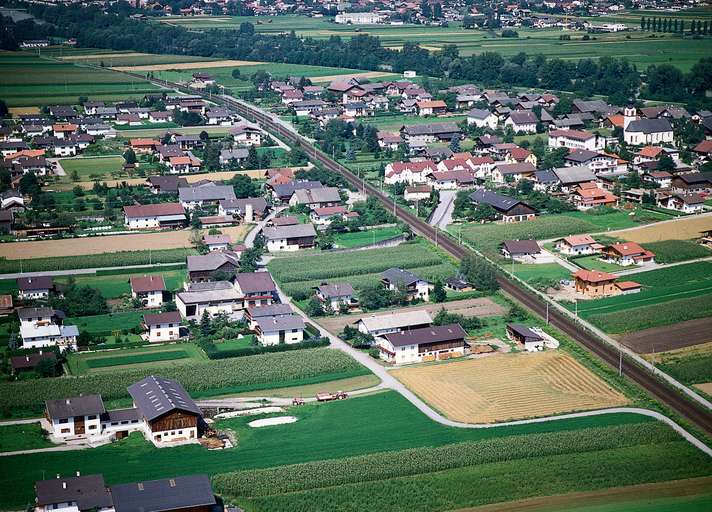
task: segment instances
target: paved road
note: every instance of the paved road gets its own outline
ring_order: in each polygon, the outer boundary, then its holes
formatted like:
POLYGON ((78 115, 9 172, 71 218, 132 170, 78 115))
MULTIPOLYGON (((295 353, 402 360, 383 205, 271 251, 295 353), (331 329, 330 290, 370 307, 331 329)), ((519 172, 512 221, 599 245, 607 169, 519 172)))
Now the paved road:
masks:
POLYGON ((452 223, 452 215, 454 208, 454 202, 457 192, 453 190, 440 190, 440 201, 429 221, 430 225, 439 227, 441 229, 446 229, 448 225, 452 223))

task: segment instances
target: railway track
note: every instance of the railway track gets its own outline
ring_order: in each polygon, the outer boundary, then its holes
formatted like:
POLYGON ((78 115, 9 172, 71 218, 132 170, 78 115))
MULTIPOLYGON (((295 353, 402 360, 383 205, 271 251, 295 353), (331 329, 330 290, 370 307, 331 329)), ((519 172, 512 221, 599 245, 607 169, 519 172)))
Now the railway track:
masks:
MULTIPOLYGON (((623 374, 643 388, 660 401, 696 425, 708 435, 712 435, 712 411, 697 403, 690 400, 624 355, 614 347, 604 342, 555 308, 549 308, 546 302, 530 291, 523 288, 515 282, 500 274, 498 280, 501 288, 516 300, 576 341, 613 368, 618 369, 620 364, 623 374)), ((457 259, 461 259, 473 251, 453 240, 408 211, 396 205, 390 198, 368 182, 363 181, 348 169, 312 146, 311 142, 287 128, 271 116, 265 114, 256 108, 229 98, 213 96, 210 100, 228 106, 244 117, 251 119, 292 144, 298 144, 304 148, 310 148, 307 152, 309 156, 319 162, 327 169, 340 174, 352 185, 367 194, 374 196, 399 219, 410 226, 414 232, 432 241, 457 259)), ((196 92, 174 83, 152 80, 155 84, 168 86, 190 94, 196 92)), ((140 75, 133 75, 139 78, 146 79, 140 75)))

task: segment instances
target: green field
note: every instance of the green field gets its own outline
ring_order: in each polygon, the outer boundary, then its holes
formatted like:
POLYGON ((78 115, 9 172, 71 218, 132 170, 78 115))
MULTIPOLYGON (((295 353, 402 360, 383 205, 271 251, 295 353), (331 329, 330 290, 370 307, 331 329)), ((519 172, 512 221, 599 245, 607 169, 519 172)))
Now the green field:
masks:
POLYGON ((567 269, 557 263, 527 264, 516 263, 512 265, 503 264, 503 268, 514 273, 518 277, 524 281, 531 284, 541 281, 550 281, 571 280, 571 272, 567 269))
POLYGON ((224 340, 214 343, 215 348, 217 352, 221 352, 230 351, 238 349, 250 347, 255 345, 255 339, 256 339, 254 335, 248 335, 241 338, 228 340, 224 340))
MULTIPOLYGON (((640 283, 643 288, 641 292, 633 295, 623 295, 588 301, 578 301, 578 314, 607 331, 613 333, 628 332, 645 328, 671 324, 681 321, 708 316, 712 310, 712 262, 706 261, 638 273, 625 277, 625 280, 632 280, 640 283)), ((568 309, 574 310, 573 304, 567 304, 568 309)))
POLYGON ((700 258, 712 257, 712 251, 694 241, 686 240, 669 240, 665 241, 655 242, 644 244, 645 248, 651 251, 655 254, 655 262, 666 264, 700 258))
POLYGON ((688 385, 712 382, 712 354, 708 353, 696 353, 688 354, 682 353, 673 355, 664 355, 662 362, 656 365, 660 369, 682 382, 688 385))
POLYGON ((277 258, 268 263, 268 267, 287 295, 293 295, 298 292, 307 292, 313 287, 325 281, 331 283, 347 282, 352 284, 357 290, 377 284, 380 280, 379 273, 393 266, 407 269, 428 280, 444 279, 455 274, 455 266, 432 246, 423 240, 419 240, 394 247, 379 249, 372 249, 355 252, 315 254, 277 258))
POLYGON ((372 244, 395 237, 401 234, 401 230, 396 227, 384 228, 346 233, 340 233, 334 236, 335 245, 340 248, 352 248, 372 244))
POLYGON ((2 52, 0 56, 0 95, 9 106, 37 106, 57 104, 77 104, 80 96, 85 96, 92 100, 111 101, 142 98, 146 93, 156 92, 158 88, 146 82, 113 72, 84 67, 40 57, 30 52, 2 52))
MULTIPOLYGON (((657 34, 653 39, 648 32, 634 32, 607 34, 593 34, 589 41, 582 41, 585 32, 564 32, 560 29, 530 29, 518 27, 519 38, 501 38, 498 34, 488 31, 463 29, 460 23, 451 22, 448 27, 413 25, 396 26, 382 25, 362 25, 357 28, 350 25, 340 25, 330 22, 328 18, 310 18, 303 16, 254 17, 236 17, 221 16, 192 18, 178 17, 159 18, 161 22, 197 29, 237 29, 242 22, 252 22, 257 32, 276 34, 293 30, 299 35, 322 40, 333 36, 350 37, 361 33, 379 37, 385 47, 399 48, 406 42, 415 42, 430 50, 438 50, 448 44, 455 44, 463 56, 493 51, 509 56, 522 52, 532 55, 542 54, 548 57, 559 57, 565 59, 598 58, 605 56, 625 57, 635 64, 644 68, 651 64, 671 63, 686 71, 698 60, 709 54, 709 39, 694 39, 671 34, 657 34), (570 35, 572 40, 565 41, 558 39, 562 33, 570 35)), ((638 28, 642 11, 637 11, 626 16, 619 14, 607 17, 587 18, 595 24, 602 24, 624 17, 626 23, 638 28)), ((711 19, 710 10, 695 13, 690 19, 711 19)), ((680 14, 657 12, 655 16, 672 17, 680 14)))
POLYGON ((80 331, 86 331, 95 335, 108 335, 115 331, 122 331, 132 329, 140 324, 143 315, 146 311, 138 310, 81 317, 70 317, 65 320, 68 325, 76 325, 80 331))
POLYGON ((122 366, 128 369, 148 366, 156 367, 163 363, 169 363, 183 359, 206 360, 206 356, 198 346, 192 343, 156 345, 135 348, 123 349, 119 343, 116 350, 106 350, 94 352, 74 353, 68 357, 68 365, 72 375, 83 375, 107 369, 113 372, 122 366))
MULTIPOLYGON (((289 411, 300 419, 294 424, 255 429, 246 425, 253 418, 237 418, 218 422, 217 428, 234 430, 239 440, 238 448, 212 451, 193 445, 159 450, 136 434, 125 440, 95 449, 11 457, 3 465, 0 504, 4 509, 19 508, 33 496, 33 482, 44 474, 102 473, 109 484, 204 472, 214 474, 365 455, 387 451, 408 450, 405 454, 396 452, 381 465, 370 470, 377 481, 361 477, 353 483, 312 492, 333 495, 333 500, 324 504, 322 497, 310 502, 307 510, 349 510, 364 498, 364 489, 375 501, 371 501, 373 510, 390 509, 405 497, 399 494, 397 500, 383 501, 405 479, 422 481, 424 485, 402 504, 411 507, 420 500, 419 510, 441 510, 439 489, 430 485, 433 479, 440 480, 454 470, 459 478, 447 477, 458 498, 449 505, 472 504, 507 499, 506 494, 520 488, 512 497, 599 488, 615 485, 708 475, 712 470, 710 460, 667 428, 641 416, 622 414, 489 429, 460 429, 445 427, 429 420, 401 396, 389 391, 335 403, 308 405, 289 411), (428 466, 416 467, 416 476, 399 476, 412 467, 402 468, 398 461, 409 459, 414 448, 423 448, 422 459, 428 466), (513 474, 530 474, 535 469, 546 477, 528 479, 526 487, 513 474), (465 454, 457 447, 448 450, 447 444, 469 442, 465 454), (352 490, 357 501, 350 505, 348 497, 352 490), (450 471, 439 471, 438 465, 450 465, 450 471), (493 485, 471 485, 490 481, 493 485)), ((321 472, 313 477, 308 464, 304 473, 286 470, 292 479, 271 480, 276 485, 321 486, 330 479, 339 477, 341 472, 321 472)), ((275 495, 274 508, 263 505, 254 510, 306 510, 302 504, 307 498, 297 491, 286 508, 275 495)), ((344 461, 339 467, 345 467, 344 478, 351 479, 363 473, 364 467, 359 458, 344 461)))
POLYGON ((66 174, 61 180, 65 182, 71 182, 71 174, 76 171, 79 176, 79 181, 89 181, 110 179, 113 173, 120 173, 125 162, 122 156, 111 156, 107 157, 88 157, 63 159, 59 161, 66 174))
POLYGON ((5 452, 46 448, 56 446, 43 436, 41 427, 39 423, 29 423, 31 424, 5 425, 0 426, 0 452, 5 452))

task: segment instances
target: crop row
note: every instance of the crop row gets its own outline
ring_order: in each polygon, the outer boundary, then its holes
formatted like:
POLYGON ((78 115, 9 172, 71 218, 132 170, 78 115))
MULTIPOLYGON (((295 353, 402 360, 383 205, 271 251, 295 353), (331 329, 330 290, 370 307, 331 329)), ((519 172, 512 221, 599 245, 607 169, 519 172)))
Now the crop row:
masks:
POLYGON ((180 248, 150 251, 146 250, 92 254, 77 256, 69 256, 38 258, 32 258, 20 260, 14 260, 0 259, 0 273, 14 273, 21 272, 61 270, 85 268, 115 267, 133 265, 147 265, 159 263, 167 263, 184 262, 187 256, 195 253, 195 249, 180 248))
MULTIPOLYGON (((408 269, 426 280, 434 281, 437 279, 445 279, 452 276, 455 272, 455 267, 449 263, 441 263, 420 267, 409 267, 408 269)), ((360 274, 347 277, 339 277, 329 280, 330 283, 343 283, 348 282, 357 290, 361 290, 380 283, 380 273, 375 273, 360 274)), ((324 278, 288 282, 280 286, 288 296, 293 296, 297 293, 302 292, 308 292, 313 287, 322 283, 324 278)))
POLYGON ((555 455, 573 452, 587 452, 670 441, 678 437, 672 430, 661 424, 646 422, 637 424, 581 429, 568 432, 532 434, 454 444, 433 448, 420 448, 339 459, 319 461, 280 467, 219 474, 213 477, 214 488, 220 493, 231 496, 264 496, 299 491, 312 488, 331 487, 366 481, 375 481, 402 476, 421 474, 455 468, 511 460, 555 455))
POLYGON ((127 387, 148 375, 155 374, 178 381, 193 395, 207 395, 233 391, 239 388, 276 383, 283 387, 294 381, 326 375, 337 375, 333 378, 349 377, 364 374, 368 371, 343 352, 327 349, 315 349, 210 361, 183 361, 168 365, 142 368, 81 376, 0 383, 0 394, 3 414, 9 411, 17 412, 40 411, 45 400, 62 398, 84 394, 101 394, 104 399, 120 399, 128 397, 127 387))
POLYGON ((273 260, 269 265, 270 270, 280 283, 311 280, 325 279, 380 272, 392 267, 412 268, 440 264, 444 258, 420 243, 410 243, 390 248, 298 257, 286 257, 273 260))

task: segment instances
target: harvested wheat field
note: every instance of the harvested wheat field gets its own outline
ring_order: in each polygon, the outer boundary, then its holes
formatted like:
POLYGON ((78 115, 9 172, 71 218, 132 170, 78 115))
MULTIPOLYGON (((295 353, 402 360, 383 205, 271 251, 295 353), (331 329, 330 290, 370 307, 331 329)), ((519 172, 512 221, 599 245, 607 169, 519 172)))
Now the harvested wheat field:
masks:
POLYGON ((90 60, 105 59, 122 57, 155 56, 152 54, 137 52, 117 52, 115 53, 99 53, 93 54, 75 55, 63 56, 59 57, 59 60, 70 61, 79 61, 90 60))
MULTIPOLYGON (((10 260, 65 256, 76 256, 136 250, 149 250, 174 249, 192 246, 189 240, 191 231, 186 229, 151 233, 101 236, 69 239, 10 243, 0 244, 0 257, 10 260)), ((220 228, 223 233, 231 236, 233 242, 241 241, 251 226, 241 225, 236 227, 220 228)))
POLYGON ((330 82, 334 80, 348 80, 352 78, 377 78, 387 76, 391 76, 395 73, 390 72, 386 72, 370 71, 372 72, 367 72, 352 74, 332 75, 324 76, 308 77, 313 82, 330 82))
POLYGON ((697 238, 704 232, 712 229, 712 215, 707 214, 686 217, 671 221, 666 221, 649 225, 642 227, 610 232, 615 236, 630 241, 640 243, 647 243, 668 240, 687 240, 697 238))
POLYGON ((119 71, 137 72, 144 71, 186 70, 206 68, 233 67, 264 64, 260 61, 224 60, 219 60, 215 61, 206 61, 186 62, 167 64, 139 65, 135 66, 125 66, 113 67, 112 69, 119 71))
POLYGON ((450 419, 468 423, 492 423, 625 405, 629 401, 621 394, 610 387, 568 354, 555 351, 536 353, 499 354, 479 359, 471 359, 448 363, 401 369, 390 372, 411 390, 450 419))
POLYGON ((712 382, 708 383, 695 384, 693 387, 694 387, 707 394, 708 395, 712 396, 712 382))

